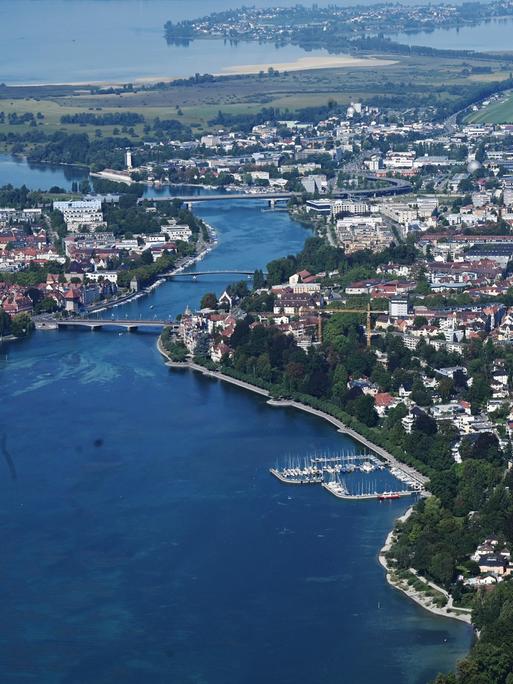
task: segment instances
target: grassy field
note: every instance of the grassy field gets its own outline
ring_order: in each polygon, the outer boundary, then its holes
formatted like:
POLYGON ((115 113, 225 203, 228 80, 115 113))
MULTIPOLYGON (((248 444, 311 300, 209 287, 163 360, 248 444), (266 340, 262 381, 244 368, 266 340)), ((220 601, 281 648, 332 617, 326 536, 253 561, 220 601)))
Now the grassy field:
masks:
MULTIPOLYGON (((38 125, 45 133, 63 129, 69 132, 85 132, 94 137, 99 129, 104 137, 112 135, 115 127, 121 131, 121 126, 61 125, 60 120, 61 115, 91 111, 98 113, 128 111, 142 114, 148 123, 157 117, 164 119, 176 118, 200 131, 209 128, 209 123, 220 110, 228 114, 256 113, 263 107, 276 107, 291 117, 298 109, 322 106, 333 100, 341 104, 348 104, 353 100, 360 100, 366 103, 393 97, 406 97, 401 107, 405 108, 414 104, 454 100, 458 95, 452 87, 469 86, 507 78, 509 74, 500 63, 492 64, 493 73, 472 74, 472 66, 491 66, 477 60, 441 58, 393 56, 397 61, 388 65, 365 68, 347 67, 285 72, 277 76, 235 76, 193 86, 181 85, 150 90, 134 86, 134 91, 117 94, 94 94, 84 89, 58 86, 42 88, 0 88, 0 112, 11 113, 40 112, 45 116, 38 125)), ((19 132, 31 129, 29 125, 12 125, 0 123, 0 133, 19 132)), ((134 127, 135 137, 139 139, 144 135, 143 124, 134 127)))
MULTIPOLYGON (((60 123, 60 117, 64 115, 78 113, 91 110, 95 112, 95 107, 84 107, 79 104, 75 105, 64 102, 62 98, 48 99, 33 98, 15 99, 0 99, 0 110, 5 113, 6 120, 5 124, 0 124, 0 133, 19 132, 33 130, 29 124, 10 125, 7 121, 8 114, 13 113, 20 115, 30 112, 36 116, 39 111, 45 118, 38 122, 38 127, 48 133, 60 130, 70 132, 83 132, 94 136, 97 128, 101 128, 103 136, 112 135, 115 126, 104 126, 98 127, 90 125, 78 125, 74 124, 64 125, 60 123)), ((143 131, 143 124, 134 126, 134 131, 140 135, 143 131)), ((119 111, 119 108, 102 108, 101 112, 108 112, 119 111)), ((116 127, 121 131, 121 126, 116 127)))
POLYGON ((467 117, 466 122, 471 123, 485 123, 500 124, 513 123, 513 93, 511 93, 497 101, 490 104, 477 112, 473 113, 467 117))

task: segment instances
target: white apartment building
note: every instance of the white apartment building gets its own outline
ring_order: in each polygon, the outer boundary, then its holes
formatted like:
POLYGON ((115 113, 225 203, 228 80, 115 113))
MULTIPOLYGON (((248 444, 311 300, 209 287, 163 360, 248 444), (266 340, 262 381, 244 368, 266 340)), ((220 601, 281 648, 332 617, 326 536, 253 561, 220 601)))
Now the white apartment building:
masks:
POLYGON ((331 211, 333 217, 343 212, 351 214, 367 214, 371 212, 371 207, 368 203, 361 201, 360 202, 356 201, 344 200, 341 199, 333 201, 331 211))
POLYGON ((413 168, 416 155, 415 151, 401 152, 388 151, 385 157, 384 162, 385 168, 392 169, 409 169, 413 168))
POLYGON ((187 241, 192 237, 192 232, 190 228, 185 224, 176 224, 174 225, 168 225, 163 227, 162 230, 165 234, 169 236, 169 240, 176 240, 187 241))
POLYGON ((53 202, 53 209, 62 213, 67 227, 70 232, 80 232, 81 227, 95 230, 106 225, 103 219, 101 200, 94 199, 85 201, 57 201, 53 202))
POLYGON ((208 148, 218 147, 221 143, 221 139, 219 136, 208 134, 209 135, 202 136, 200 140, 200 144, 208 148))
POLYGON ((389 306, 389 316, 393 318, 400 317, 404 317, 408 316, 408 309, 409 303, 407 298, 401 297, 403 298, 394 298, 390 299, 389 306))
POLYGON ((417 209, 418 217, 423 218, 427 218, 431 216, 434 210, 438 208, 438 199, 435 197, 417 197, 417 209))
POLYGON ((90 272, 86 274, 86 278, 91 281, 98 282, 101 280, 108 281, 117 284, 118 274, 116 271, 105 271, 107 270, 102 271, 90 272))
POLYGON ((385 216, 400 224, 407 224, 414 221, 418 218, 418 213, 417 209, 405 203, 384 203, 379 206, 380 213, 385 216))

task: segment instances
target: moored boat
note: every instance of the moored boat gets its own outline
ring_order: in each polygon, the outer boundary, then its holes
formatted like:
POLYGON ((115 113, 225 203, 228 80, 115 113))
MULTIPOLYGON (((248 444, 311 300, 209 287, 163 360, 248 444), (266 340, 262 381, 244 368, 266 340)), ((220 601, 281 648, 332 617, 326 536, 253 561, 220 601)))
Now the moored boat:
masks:
POLYGON ((399 499, 401 495, 399 493, 395 492, 384 492, 381 494, 377 496, 379 497, 377 497, 379 501, 388 500, 399 499))

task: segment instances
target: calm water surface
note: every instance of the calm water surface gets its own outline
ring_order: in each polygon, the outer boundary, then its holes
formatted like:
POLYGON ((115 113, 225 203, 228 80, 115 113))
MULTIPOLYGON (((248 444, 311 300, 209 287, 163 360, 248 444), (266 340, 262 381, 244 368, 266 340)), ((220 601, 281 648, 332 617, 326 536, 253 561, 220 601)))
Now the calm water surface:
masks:
POLYGON ((511 19, 495 20, 476 26, 469 26, 458 29, 454 28, 448 29, 439 29, 429 33, 407 34, 398 34, 391 37, 398 42, 410 45, 419 45, 442 49, 486 51, 510 51, 512 47, 512 37, 513 23, 511 19))
MULTIPOLYGON (((226 67, 260 63, 294 61, 305 54, 299 47, 289 46, 278 49, 269 44, 245 43, 230 45, 222 40, 193 42, 189 47, 167 46, 163 36, 163 26, 167 20, 177 21, 243 5, 242 0, 0 0, 0 82, 15 84, 110 81, 128 81, 136 79, 186 77, 198 72, 218 72, 226 67)), ((486 25, 471 29, 463 29, 460 33, 438 30, 433 33, 402 37, 406 43, 415 44, 489 50, 510 48, 511 43, 505 27, 486 25)), ((265 7, 274 5, 270 0, 252 0, 251 4, 265 7)), ((362 4, 362 0, 339 0, 341 5, 362 4)), ((279 6, 295 5, 297 0, 280 0, 279 6)), ((321 0, 317 4, 321 6, 332 4, 330 0, 321 0)), ((325 50, 316 50, 311 55, 326 55, 325 50)))
MULTIPOLYGON (((222 40, 208 41, 196 41, 189 47, 168 46, 164 38, 164 25, 167 20, 177 21, 184 18, 200 16, 238 4, 229 2, 149 0, 0 0, 0 81, 11 84, 24 83, 57 83, 103 81, 126 81, 148 78, 188 77, 198 72, 216 73, 226 67, 265 62, 292 62, 305 53, 299 47, 289 46, 278 49, 269 44, 243 43, 236 45, 226 43, 222 40)), ((326 51, 318 50, 313 55, 326 55, 326 51)))
POLYGON ((25 185, 31 189, 40 190, 48 190, 54 186, 70 190, 73 182, 79 182, 88 178, 89 174, 88 170, 82 167, 77 167, 58 165, 28 163, 23 157, 14 157, 10 155, 0 154, 0 187, 10 184, 17 188, 25 185))
MULTIPOLYGON (((431 616, 387 586, 376 555, 395 517, 405 509, 404 502, 354 504, 337 500, 319 488, 281 486, 267 470, 286 454, 305 456, 315 451, 353 449, 355 445, 322 421, 295 411, 271 408, 260 398, 186 372, 170 372, 161 361, 152 334, 68 332, 36 333, 31 339, 0 349, 0 384, 3 394, 0 429, 6 440, 0 468, 1 610, 0 670, 2 684, 113 684, 207 684, 312 684, 367 684, 378 680, 383 684, 424 684, 440 670, 450 669, 469 646, 471 634, 465 625, 431 616)), ((196 211, 219 231, 219 247, 200 264, 206 269, 263 266, 270 258, 299 250, 307 233, 283 213, 261 212, 261 202, 200 204, 196 211)), ((206 282, 170 283, 115 314, 133 316, 174 315, 188 305, 195 306, 206 289, 221 291, 227 282, 214 278, 206 282)))

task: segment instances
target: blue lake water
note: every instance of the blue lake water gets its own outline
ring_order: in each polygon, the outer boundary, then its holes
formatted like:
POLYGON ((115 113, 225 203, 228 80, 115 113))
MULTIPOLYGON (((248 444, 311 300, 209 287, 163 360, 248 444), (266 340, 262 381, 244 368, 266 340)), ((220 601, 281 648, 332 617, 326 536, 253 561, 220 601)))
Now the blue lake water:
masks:
POLYGON ((475 26, 468 26, 460 28, 440 29, 434 31, 414 34, 403 33, 392 36, 393 40, 405 44, 426 46, 441 49, 488 51, 510 51, 512 46, 511 38, 513 27, 512 19, 503 19, 501 20, 494 20, 475 26))
MULTIPOLYGON (((245 4, 240 0, 88 0, 0 0, 0 82, 15 84, 131 81, 136 79, 186 77, 198 72, 220 72, 226 67, 260 63, 293 61, 305 54, 299 47, 289 46, 278 49, 269 44, 245 43, 234 45, 222 41, 195 41, 188 47, 167 46, 163 36, 163 26, 168 19, 176 22, 185 18, 192 18, 245 4)), ((510 48, 509 36, 504 28, 487 25, 472 29, 462 29, 461 33, 438 30, 431 34, 418 34, 412 37, 403 37, 405 41, 414 44, 489 50, 510 48)), ((265 7, 273 4, 268 0, 252 0, 251 4, 265 7)), ((339 1, 339 5, 363 4, 362 0, 339 1)), ((280 6, 295 5, 297 0, 281 0, 280 6)), ((330 0, 322 0, 316 4, 322 6, 332 4, 330 0)), ((325 55, 326 51, 318 50, 308 54, 325 55)))
MULTIPOLYGON (((355 445, 326 423, 304 413, 269 407, 262 398, 190 373, 169 371, 158 354, 152 334, 70 332, 37 332, 31 339, 0 348, 0 436, 6 436, 0 468, 0 600, 3 628, 0 643, 1 684, 147 684, 260 684, 264 681, 280 684, 369 684, 425 684, 441 670, 451 669, 468 648, 472 637, 468 626, 430 615, 388 586, 376 556, 395 518, 407 508, 405 502, 343 502, 317 487, 286 487, 270 476, 267 469, 288 454, 302 456, 321 451, 354 450, 355 445)), ((263 202, 198 204, 196 211, 218 231, 219 245, 200 265, 206 269, 264 266, 273 257, 299 251, 308 232, 283 213, 262 212, 263 202)), ((172 315, 197 304, 204 290, 222 291, 227 280, 214 278, 206 282, 171 282, 125 308, 116 308, 116 315, 143 316, 172 315)))
MULTIPOLYGON (((226 67, 272 61, 279 62, 292 61, 305 54, 299 47, 289 46, 277 49, 267 44, 250 43, 230 44, 222 40, 196 41, 189 47, 168 46, 164 38, 164 25, 167 20, 177 21, 186 17, 202 16, 215 10, 238 5, 230 2, 190 2, 161 0, 15 0, 0 0, 0 83, 66 83, 124 81, 148 78, 188 77, 197 72, 218 72, 226 67)), ((319 50, 311 54, 326 55, 325 51, 319 50)))
POLYGON ((70 191, 73 181, 79 182, 88 178, 89 174, 88 170, 82 167, 45 164, 30 164, 23 158, 0 154, 0 187, 10 184, 17 188, 25 185, 31 189, 38 190, 49 190, 53 185, 70 191))

